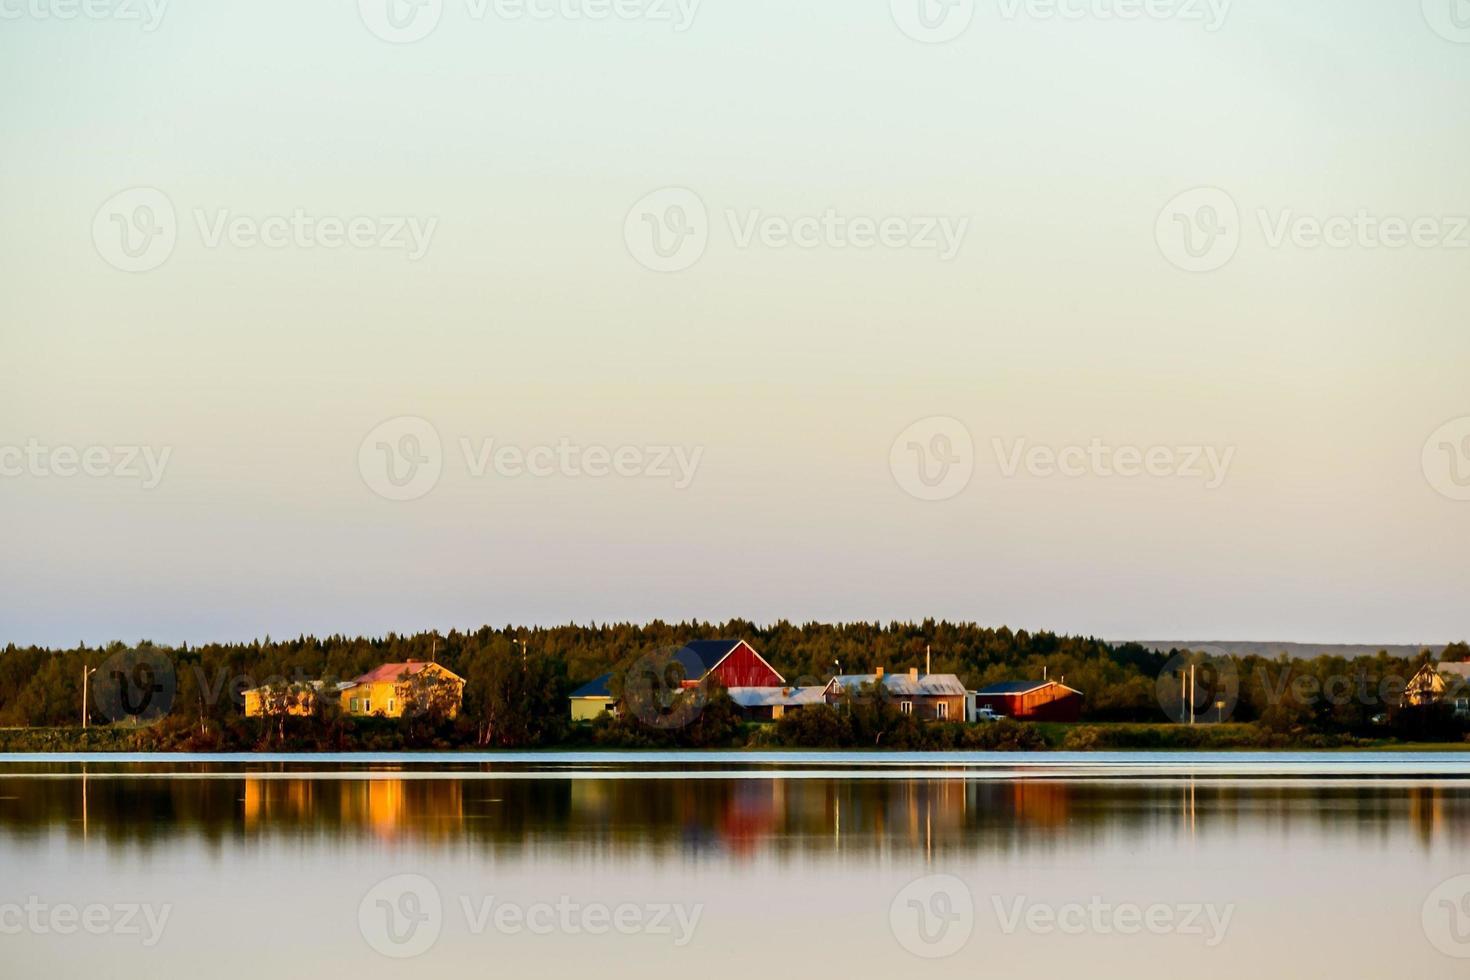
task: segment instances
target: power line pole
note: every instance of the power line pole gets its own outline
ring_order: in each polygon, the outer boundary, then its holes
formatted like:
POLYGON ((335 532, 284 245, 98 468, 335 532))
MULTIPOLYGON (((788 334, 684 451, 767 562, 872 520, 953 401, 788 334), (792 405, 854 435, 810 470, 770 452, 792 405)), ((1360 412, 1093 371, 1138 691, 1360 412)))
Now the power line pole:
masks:
POLYGON ((84 663, 84 679, 82 697, 82 727, 84 731, 88 729, 89 725, 89 683, 90 677, 99 668, 91 668, 84 663))

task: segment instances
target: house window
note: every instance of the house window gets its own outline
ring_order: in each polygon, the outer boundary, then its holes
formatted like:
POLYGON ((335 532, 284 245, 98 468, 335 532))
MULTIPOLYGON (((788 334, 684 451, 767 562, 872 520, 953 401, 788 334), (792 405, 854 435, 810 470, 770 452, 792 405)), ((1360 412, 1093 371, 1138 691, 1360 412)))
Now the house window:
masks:
POLYGON ((604 710, 610 712, 615 711, 615 703, 609 702, 604 705, 604 710))
POLYGON ((364 699, 363 704, 363 709, 364 713, 371 714, 372 712, 372 704, 371 699, 364 699))
POLYGON ((900 705, 900 710, 903 715, 911 715, 913 711, 913 701, 902 701, 900 705))
POLYGON ((395 708, 395 699, 389 699, 388 704, 388 711, 390 714, 394 712, 395 708))
POLYGON ((936 704, 936 717, 940 719, 947 719, 949 716, 949 703, 941 701, 936 704))
POLYGON ((359 699, 354 698, 350 700, 350 711, 353 713, 357 713, 359 710, 359 699))

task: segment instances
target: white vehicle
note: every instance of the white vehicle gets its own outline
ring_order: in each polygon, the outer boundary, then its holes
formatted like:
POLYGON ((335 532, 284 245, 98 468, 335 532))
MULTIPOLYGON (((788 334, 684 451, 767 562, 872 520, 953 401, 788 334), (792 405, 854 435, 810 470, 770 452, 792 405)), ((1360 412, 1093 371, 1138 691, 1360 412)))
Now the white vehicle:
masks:
POLYGON ((978 708, 976 715, 976 722, 996 722, 1006 719, 1005 715, 998 714, 988 707, 978 708))

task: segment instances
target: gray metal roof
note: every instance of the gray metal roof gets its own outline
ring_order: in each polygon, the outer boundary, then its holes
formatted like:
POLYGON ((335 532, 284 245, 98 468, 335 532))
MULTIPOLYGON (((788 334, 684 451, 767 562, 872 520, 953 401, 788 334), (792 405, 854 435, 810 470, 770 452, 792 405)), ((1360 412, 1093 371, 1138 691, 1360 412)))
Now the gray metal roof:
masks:
MULTIPOLYGON (((889 694, 901 696, 964 696, 968 691, 955 674, 920 674, 916 679, 906 673, 885 674, 882 678, 882 684, 889 694)), ((875 685, 879 679, 876 674, 842 675, 835 679, 845 689, 855 692, 865 685, 875 685)))
POLYGON ((823 704, 826 687, 816 686, 805 687, 737 687, 728 689, 729 696, 739 705, 744 708, 784 706, 788 707, 823 704))

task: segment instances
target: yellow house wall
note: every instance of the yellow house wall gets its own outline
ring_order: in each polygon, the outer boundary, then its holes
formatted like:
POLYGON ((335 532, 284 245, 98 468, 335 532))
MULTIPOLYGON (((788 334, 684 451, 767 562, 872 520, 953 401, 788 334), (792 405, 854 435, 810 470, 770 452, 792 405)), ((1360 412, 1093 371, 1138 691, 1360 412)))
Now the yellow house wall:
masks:
MULTIPOLYGON (((408 682, 390 681, 380 681, 354 687, 341 692, 340 699, 342 710, 348 714, 380 716, 390 718, 398 718, 402 716, 409 687, 408 682), (371 704, 371 713, 364 709, 364 701, 371 704), (354 699, 358 705, 356 712, 351 709, 354 699)), ((426 670, 454 687, 454 701, 449 713, 449 718, 457 718, 462 700, 464 682, 435 665, 430 665, 426 670)))
POLYGON ((610 698, 576 698, 571 700, 571 717, 573 721, 592 721, 606 713, 606 706, 612 702, 610 698))
MULTIPOLYGON (((245 713, 247 717, 261 717, 265 712, 265 693, 260 690, 246 690, 244 694, 244 701, 245 713)), ((307 716, 313 713, 315 705, 314 694, 308 693, 303 697, 298 697, 291 705, 288 710, 288 714, 295 716, 307 716)))

